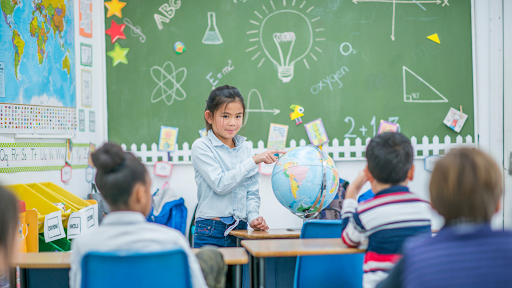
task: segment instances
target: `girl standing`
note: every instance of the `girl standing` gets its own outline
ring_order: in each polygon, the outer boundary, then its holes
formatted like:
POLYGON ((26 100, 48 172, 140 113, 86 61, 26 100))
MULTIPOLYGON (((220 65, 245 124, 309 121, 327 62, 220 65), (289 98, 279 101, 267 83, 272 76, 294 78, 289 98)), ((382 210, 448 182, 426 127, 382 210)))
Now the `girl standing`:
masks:
POLYGON ((195 171, 195 178, 198 188, 198 204, 195 221, 196 227, 194 234, 194 247, 198 248, 208 244, 223 247, 236 247, 236 237, 228 235, 231 230, 247 229, 247 222, 254 230, 267 230, 268 227, 263 217, 259 216, 260 199, 259 192, 259 171, 257 165, 262 162, 269 164, 274 163, 277 159, 274 153, 282 153, 278 151, 269 151, 253 156, 251 145, 247 142, 245 137, 237 135, 242 125, 245 112, 244 100, 237 88, 227 85, 214 89, 208 98, 204 116, 208 135, 196 140, 192 146, 192 161, 195 171))

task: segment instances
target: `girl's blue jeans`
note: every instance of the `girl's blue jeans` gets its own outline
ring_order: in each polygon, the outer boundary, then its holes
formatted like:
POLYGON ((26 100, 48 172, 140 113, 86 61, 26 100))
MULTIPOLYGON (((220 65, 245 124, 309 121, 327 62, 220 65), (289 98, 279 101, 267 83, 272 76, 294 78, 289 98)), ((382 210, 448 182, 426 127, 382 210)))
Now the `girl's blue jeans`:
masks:
MULTIPOLYGON (((203 220, 197 221, 194 233, 194 248, 199 248, 206 245, 213 245, 219 247, 236 247, 236 237, 229 235, 224 237, 224 233, 230 225, 228 224, 224 224, 222 221, 206 219, 208 220, 203 220)), ((237 227, 232 230, 247 230, 247 222, 240 221, 237 227)))

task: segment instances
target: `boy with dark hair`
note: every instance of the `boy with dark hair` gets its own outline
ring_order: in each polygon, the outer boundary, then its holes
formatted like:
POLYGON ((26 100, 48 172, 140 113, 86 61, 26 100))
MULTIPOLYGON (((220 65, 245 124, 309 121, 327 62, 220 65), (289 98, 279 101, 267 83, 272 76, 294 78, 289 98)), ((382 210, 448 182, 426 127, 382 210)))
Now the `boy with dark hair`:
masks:
POLYGON ((463 287, 467 288, 478 287, 510 287, 512 282, 512 231, 492 231, 490 224, 491 218, 500 208, 500 202, 503 192, 501 170, 491 157, 478 150, 467 148, 462 148, 451 151, 436 163, 430 182, 430 194, 432 205, 445 219, 445 225, 435 237, 418 236, 407 240, 404 245, 403 256, 390 273, 388 278, 379 284, 379 288, 391 287, 395 288, 408 287, 420 288, 429 287, 463 287))
POLYGON ((409 191, 407 187, 408 182, 413 180, 414 169, 413 160, 414 154, 410 141, 402 134, 389 132, 378 135, 372 139, 366 150, 367 166, 348 187, 342 210, 342 240, 348 247, 357 247, 368 238, 368 247, 364 261, 363 288, 372 288, 387 277, 387 273, 401 257, 399 252, 404 241, 407 237, 421 233, 431 233, 431 211, 430 204, 409 191), (358 205, 356 198, 360 190, 368 180, 375 197, 358 205))

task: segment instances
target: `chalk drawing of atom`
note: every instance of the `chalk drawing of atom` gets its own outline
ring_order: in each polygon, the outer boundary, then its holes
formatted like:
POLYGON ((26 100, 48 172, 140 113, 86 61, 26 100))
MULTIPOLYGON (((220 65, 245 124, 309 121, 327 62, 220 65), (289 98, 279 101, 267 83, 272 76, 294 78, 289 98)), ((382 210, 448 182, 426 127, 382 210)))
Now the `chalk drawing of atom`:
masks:
POLYGON ((185 79, 187 72, 186 68, 181 68, 176 71, 174 66, 172 62, 168 61, 161 67, 153 66, 150 71, 152 77, 158 85, 154 88, 151 98, 151 102, 155 103, 163 99, 167 105, 171 105, 175 99, 179 100, 183 100, 186 98, 186 94, 181 85, 185 79), (177 81, 178 75, 182 75, 181 80, 177 81))

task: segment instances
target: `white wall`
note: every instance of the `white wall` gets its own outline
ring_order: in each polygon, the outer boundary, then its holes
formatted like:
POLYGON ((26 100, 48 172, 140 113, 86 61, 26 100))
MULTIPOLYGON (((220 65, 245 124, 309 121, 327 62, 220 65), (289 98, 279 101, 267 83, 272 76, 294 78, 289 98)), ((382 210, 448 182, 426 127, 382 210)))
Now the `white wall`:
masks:
MULTIPOLYGON (((86 114, 86 132, 77 131, 76 137, 71 140, 76 143, 93 143, 100 145, 105 141, 106 137, 105 101, 104 84, 105 75, 104 72, 105 62, 104 35, 104 14, 103 3, 93 2, 93 38, 86 38, 79 35, 79 0, 74 0, 75 38, 76 81, 77 81, 76 101, 78 109, 84 109, 86 114), (91 70, 93 78, 92 83, 93 104, 92 108, 81 108, 81 68, 91 70), (93 67, 82 67, 80 64, 80 43, 91 44, 93 48, 93 67), (96 132, 93 133, 89 132, 89 110, 95 111, 96 119, 96 132)), ((72 172, 72 179, 66 184, 61 182, 60 171, 31 172, 9 173, 0 173, 0 183, 5 185, 12 184, 28 183, 48 181, 55 183, 67 190, 83 198, 90 192, 91 186, 85 180, 85 169, 74 169, 72 172)), ((64 139, 15 139, 13 134, 0 134, 0 143, 32 142, 45 143, 65 143, 64 139)))

